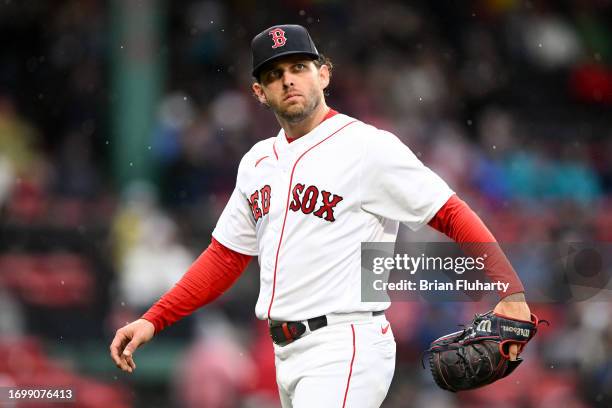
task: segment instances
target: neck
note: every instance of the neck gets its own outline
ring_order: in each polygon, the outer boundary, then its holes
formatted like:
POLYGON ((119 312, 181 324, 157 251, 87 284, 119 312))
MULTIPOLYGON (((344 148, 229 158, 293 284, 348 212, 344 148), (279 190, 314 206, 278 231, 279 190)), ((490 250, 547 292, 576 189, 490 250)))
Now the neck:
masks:
POLYGON ((291 139, 296 139, 308 133, 321 123, 328 112, 330 108, 326 104, 324 99, 315 110, 309 116, 298 122, 290 122, 276 114, 276 116, 279 123, 283 129, 286 136, 291 139))

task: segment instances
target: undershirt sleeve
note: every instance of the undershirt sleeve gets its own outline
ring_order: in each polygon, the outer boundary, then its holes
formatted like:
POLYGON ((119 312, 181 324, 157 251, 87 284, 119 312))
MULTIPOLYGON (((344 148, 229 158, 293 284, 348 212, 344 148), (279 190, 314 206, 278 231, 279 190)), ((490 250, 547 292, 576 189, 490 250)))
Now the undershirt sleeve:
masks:
POLYGON ((469 254, 481 254, 486 251, 488 256, 484 261, 486 275, 493 281, 499 281, 510 284, 506 292, 499 291, 500 298, 519 292, 525 292, 520 279, 499 245, 490 245, 498 242, 476 213, 462 200, 455 193, 448 200, 427 224, 457 242, 464 251, 469 254), (478 245, 478 243, 487 243, 487 245, 478 245))
POLYGON ((156 334, 157 333, 203 306, 213 301, 232 286, 245 269, 252 257, 232 250, 224 246, 213 237, 211 244, 197 259, 178 282, 151 307, 142 317, 154 324, 156 334))

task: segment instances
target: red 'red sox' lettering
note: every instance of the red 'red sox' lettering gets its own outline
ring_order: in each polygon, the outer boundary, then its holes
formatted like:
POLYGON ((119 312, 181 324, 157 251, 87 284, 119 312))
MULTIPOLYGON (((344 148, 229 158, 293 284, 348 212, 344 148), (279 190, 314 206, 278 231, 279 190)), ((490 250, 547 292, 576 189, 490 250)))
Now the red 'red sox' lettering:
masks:
POLYGON ((252 193, 248 202, 252 212, 255 222, 256 222, 263 216, 267 215, 269 211, 271 194, 271 187, 268 185, 266 185, 260 189, 252 193), (260 203, 260 193, 261 195, 261 206, 260 203))
POLYGON ((263 214, 264 215, 268 214, 270 205, 271 189, 272 188, 268 185, 263 186, 260 191, 261 193, 261 198, 263 214))
MULTIPOLYGON (((307 187, 301 183, 297 183, 292 190, 292 200, 289 206, 290 210, 296 212, 300 211, 304 214, 312 214, 317 217, 330 222, 335 222, 334 209, 338 203, 342 201, 344 197, 325 191, 320 191, 316 186, 312 185, 307 187)), ((264 216, 268 214, 270 208, 271 192, 271 188, 268 184, 252 193, 248 201, 255 223, 264 216)))
POLYGON ((309 186, 305 191, 303 196, 301 205, 301 209, 304 214, 309 214, 313 212, 316 204, 319 192, 315 186, 309 186))
POLYGON ((301 201, 300 196, 303 192, 305 185, 300 183, 297 183, 293 189, 292 193, 293 197, 293 199, 290 205, 290 210, 294 211, 298 211, 301 207, 301 201))
POLYGON ((321 207, 313 214, 319 218, 323 218, 323 214, 326 214, 324 219, 331 222, 335 221, 333 212, 333 208, 344 198, 338 195, 334 195, 332 199, 332 193, 326 191, 322 191, 322 198, 323 202, 321 207))
POLYGON ((323 190, 319 195, 319 189, 313 185, 306 188, 304 184, 298 183, 293 187, 292 195, 293 199, 290 205, 289 209, 295 212, 301 210, 304 214, 308 214, 312 213, 316 216, 330 222, 335 222, 334 209, 339 202, 343 200, 343 197, 323 190), (316 211, 314 211, 319 200, 320 195, 322 203, 316 211))

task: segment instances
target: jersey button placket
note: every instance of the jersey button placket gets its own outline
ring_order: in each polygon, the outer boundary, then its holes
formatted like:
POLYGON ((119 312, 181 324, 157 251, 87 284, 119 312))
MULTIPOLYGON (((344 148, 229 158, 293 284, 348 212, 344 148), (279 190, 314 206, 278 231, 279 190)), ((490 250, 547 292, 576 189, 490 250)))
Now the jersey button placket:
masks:
POLYGON ((275 185, 273 191, 274 196, 271 208, 269 224, 271 235, 277 244, 279 242, 281 226, 285 215, 287 196, 288 192, 287 191, 290 175, 290 167, 289 152, 285 152, 285 154, 279 158, 276 174, 273 176, 275 185))
MULTIPOLYGON (((288 148, 278 160, 277 173, 274 178, 276 182, 277 190, 275 196, 275 201, 276 207, 270 220, 270 236, 275 241, 274 254, 278 253, 278 259, 271 259, 272 263, 270 266, 272 270, 276 269, 276 281, 275 298, 279 290, 278 284, 279 278, 278 274, 283 272, 281 267, 283 256, 281 237, 283 225, 290 216, 288 209, 289 203, 291 198, 290 193, 291 172, 292 172, 295 159, 294 155, 288 148), (275 268, 276 261, 278 263, 275 268)), ((286 224, 284 234, 287 234, 287 227, 286 224)))

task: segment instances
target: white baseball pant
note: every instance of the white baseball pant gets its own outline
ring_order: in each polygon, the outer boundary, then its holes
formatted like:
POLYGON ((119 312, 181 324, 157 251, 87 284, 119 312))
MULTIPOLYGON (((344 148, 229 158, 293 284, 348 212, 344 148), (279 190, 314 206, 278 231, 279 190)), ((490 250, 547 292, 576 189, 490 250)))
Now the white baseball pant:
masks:
POLYGON ((285 346, 274 345, 277 383, 283 408, 332 408, 369 408, 380 407, 390 387, 395 367, 396 344, 389 323, 384 315, 374 316, 366 312, 344 314, 332 314, 327 316, 328 325, 313 332, 285 346))

